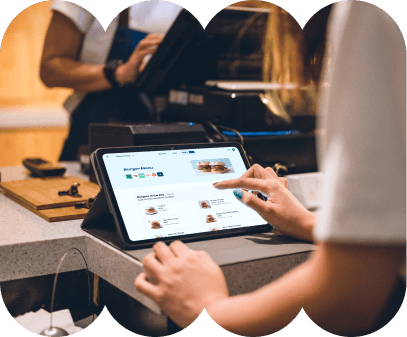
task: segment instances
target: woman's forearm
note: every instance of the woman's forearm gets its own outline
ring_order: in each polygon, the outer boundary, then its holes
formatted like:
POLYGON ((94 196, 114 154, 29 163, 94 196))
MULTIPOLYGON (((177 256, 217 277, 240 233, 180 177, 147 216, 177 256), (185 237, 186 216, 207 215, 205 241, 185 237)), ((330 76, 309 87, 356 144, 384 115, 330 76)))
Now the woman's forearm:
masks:
POLYGON ((59 56, 55 56, 42 64, 40 73, 42 81, 49 87, 64 87, 73 89, 80 92, 94 92, 106 90, 112 87, 106 78, 103 70, 104 66, 103 64, 97 65, 85 64, 67 57, 59 56))
POLYGON ((303 307, 311 319, 322 328, 332 333, 343 335, 358 335, 370 329, 382 311, 392 291, 398 276, 398 270, 399 264, 405 256, 405 247, 395 247, 387 246, 383 247, 331 244, 321 244, 318 250, 312 254, 309 260, 291 271, 276 281, 252 293, 228 298, 210 304, 206 308, 210 316, 222 327, 236 334, 252 336, 270 334, 281 329, 291 322, 303 307))
POLYGON ((224 300, 212 304, 206 307, 208 313, 216 323, 225 329, 239 335, 248 336, 254 336, 267 335, 278 331, 288 325, 298 314, 306 301, 309 291, 309 273, 311 266, 307 263, 305 263, 277 281, 270 284, 252 293, 230 297, 224 300))
POLYGON ((80 31, 73 21, 63 14, 54 11, 47 33, 45 40, 40 67, 40 76, 45 85, 49 87, 61 87, 70 88, 82 92, 92 92, 105 90, 110 88, 110 84, 106 78, 103 71, 104 64, 93 65, 91 64, 85 64, 79 61, 79 57, 85 35, 80 31))

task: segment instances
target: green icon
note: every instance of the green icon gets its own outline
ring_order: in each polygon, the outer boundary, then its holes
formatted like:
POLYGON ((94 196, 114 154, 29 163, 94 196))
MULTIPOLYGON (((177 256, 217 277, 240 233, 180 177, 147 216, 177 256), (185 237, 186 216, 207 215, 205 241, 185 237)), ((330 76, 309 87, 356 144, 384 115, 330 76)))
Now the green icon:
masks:
POLYGON ((126 177, 128 179, 132 179, 133 178, 131 174, 127 174, 126 177))
POLYGON ((145 178, 145 174, 144 173, 140 173, 139 176, 139 178, 145 178))
POLYGON ((163 173, 164 172, 157 172, 157 176, 160 177, 164 176, 163 173))

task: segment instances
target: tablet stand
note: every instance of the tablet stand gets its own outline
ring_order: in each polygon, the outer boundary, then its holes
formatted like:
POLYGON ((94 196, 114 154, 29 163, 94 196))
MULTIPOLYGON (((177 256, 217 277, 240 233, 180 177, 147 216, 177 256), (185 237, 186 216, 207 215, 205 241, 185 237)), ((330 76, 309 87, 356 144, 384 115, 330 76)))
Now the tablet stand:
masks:
POLYGON ((93 204, 89 210, 86 216, 81 225, 81 228, 85 231, 110 244, 121 250, 124 248, 117 234, 115 225, 113 217, 110 213, 106 198, 105 193, 103 189, 101 189, 98 194, 93 204))

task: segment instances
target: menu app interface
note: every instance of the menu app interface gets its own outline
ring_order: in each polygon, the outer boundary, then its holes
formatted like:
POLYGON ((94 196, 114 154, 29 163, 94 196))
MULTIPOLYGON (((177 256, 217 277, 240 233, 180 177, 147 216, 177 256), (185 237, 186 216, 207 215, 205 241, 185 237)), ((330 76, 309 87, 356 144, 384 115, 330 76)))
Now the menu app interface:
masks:
POLYGON ((121 214, 129 236, 130 240, 134 241, 161 238, 265 224, 264 220, 255 212, 243 204, 234 197, 232 190, 218 190, 213 187, 213 183, 224 180, 238 178, 247 170, 237 148, 233 147, 224 148, 212 148, 109 154, 104 154, 103 158, 121 214))

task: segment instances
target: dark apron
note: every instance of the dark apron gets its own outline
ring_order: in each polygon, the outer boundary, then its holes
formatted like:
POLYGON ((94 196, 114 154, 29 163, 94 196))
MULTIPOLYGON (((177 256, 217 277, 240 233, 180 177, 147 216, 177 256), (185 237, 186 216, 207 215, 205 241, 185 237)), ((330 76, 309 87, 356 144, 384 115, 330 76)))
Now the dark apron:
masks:
MULTIPOLYGON (((147 120, 149 115, 147 107, 143 103, 138 95, 130 85, 126 87, 113 89, 87 94, 76 109, 72 113, 70 117, 70 131, 63 148, 59 161, 68 161, 77 160, 78 149, 82 146, 88 144, 88 127, 90 123, 107 123, 113 119, 117 120, 133 122, 147 120)), ((148 34, 128 29, 128 9, 120 13, 120 22, 114 38, 110 52, 107 61, 114 59, 121 59, 126 62, 134 50, 136 45, 148 34)))

